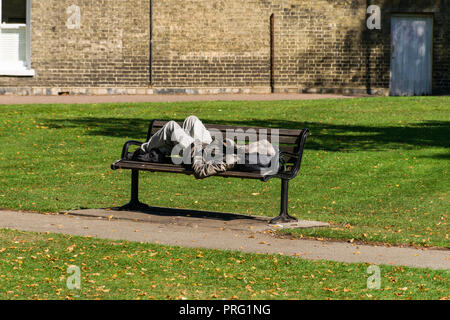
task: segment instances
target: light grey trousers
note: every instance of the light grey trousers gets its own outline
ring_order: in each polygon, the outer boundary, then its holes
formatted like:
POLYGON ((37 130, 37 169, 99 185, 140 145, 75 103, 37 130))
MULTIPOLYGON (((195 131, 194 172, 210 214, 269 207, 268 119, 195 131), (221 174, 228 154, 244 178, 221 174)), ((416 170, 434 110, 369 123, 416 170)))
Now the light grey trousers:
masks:
POLYGON ((212 137, 201 121, 195 116, 188 116, 181 127, 176 121, 170 121, 164 125, 161 129, 152 136, 148 142, 144 143, 141 147, 142 151, 148 152, 153 149, 158 149, 165 153, 170 154, 173 147, 179 144, 182 149, 188 148, 194 141, 199 141, 204 145, 209 145, 212 141, 212 137))

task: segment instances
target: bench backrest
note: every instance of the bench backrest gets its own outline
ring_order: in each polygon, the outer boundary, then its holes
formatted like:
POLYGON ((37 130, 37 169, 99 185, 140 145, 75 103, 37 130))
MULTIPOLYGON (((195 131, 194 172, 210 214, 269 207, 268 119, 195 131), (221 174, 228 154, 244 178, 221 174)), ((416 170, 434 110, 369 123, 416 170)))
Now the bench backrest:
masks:
MULTIPOLYGON (((282 152, 291 153, 295 155, 291 157, 289 156, 285 157, 286 162, 292 166, 291 170, 298 172, 300 166, 304 145, 309 132, 307 129, 302 130, 284 129, 253 127, 245 127, 228 125, 208 124, 204 123, 205 127, 209 130, 218 130, 222 132, 223 137, 227 137, 227 130, 231 130, 234 131, 238 129, 243 131, 246 139, 252 141, 258 141, 261 137, 259 134, 261 129, 266 130, 267 134, 267 138, 271 143, 275 144, 272 138, 272 134, 278 134, 278 143, 277 145, 282 152), (255 132, 256 136, 252 133, 255 132)), ((151 138, 150 137, 163 127, 168 121, 158 120, 153 120, 150 125, 148 132, 147 141, 151 138)), ((182 127, 182 122, 178 124, 182 127)))

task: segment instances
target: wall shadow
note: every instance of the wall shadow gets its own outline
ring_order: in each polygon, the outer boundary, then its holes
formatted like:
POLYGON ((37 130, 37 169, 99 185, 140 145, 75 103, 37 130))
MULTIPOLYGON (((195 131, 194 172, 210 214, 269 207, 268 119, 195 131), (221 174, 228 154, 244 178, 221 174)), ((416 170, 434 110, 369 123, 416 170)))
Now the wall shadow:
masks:
MULTIPOLYGON (((305 122, 272 119, 270 120, 250 120, 240 121, 204 120, 210 124, 274 128, 299 129, 308 128, 312 133, 306 144, 306 149, 334 151, 380 150, 437 147, 450 148, 450 121, 427 121, 406 126, 388 126, 338 125, 329 123, 305 122)), ((60 130, 75 129, 85 130, 86 135, 136 139, 141 141, 145 140, 150 121, 146 119, 124 118, 112 118, 81 117, 61 120, 49 119, 43 119, 47 126, 60 130)), ((172 119, 181 122, 185 119, 172 119)), ((442 159, 449 159, 446 155, 442 159)))

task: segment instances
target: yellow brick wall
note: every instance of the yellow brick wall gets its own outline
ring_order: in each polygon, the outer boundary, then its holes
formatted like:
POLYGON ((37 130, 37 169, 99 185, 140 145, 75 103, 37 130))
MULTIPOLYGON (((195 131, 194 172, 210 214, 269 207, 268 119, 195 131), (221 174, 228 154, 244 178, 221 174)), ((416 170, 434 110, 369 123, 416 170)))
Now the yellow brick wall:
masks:
POLYGON ((152 63, 150 67, 150 0, 32 0, 32 65, 36 72, 36 77, 0 77, 0 87, 101 87, 105 88, 148 87, 152 78, 152 88, 268 88, 270 84, 270 16, 274 13, 274 83, 276 91, 300 91, 351 88, 365 91, 389 87, 390 55, 390 20, 393 13, 426 13, 434 16, 434 65, 433 84, 435 92, 448 92, 450 85, 449 28, 450 0, 198 0, 153 0, 153 38, 152 63), (366 28, 367 6, 373 3, 382 7, 382 29, 370 31, 366 28), (65 24, 68 17, 65 9, 72 4, 79 5, 82 13, 82 24, 80 30, 69 30, 65 24))

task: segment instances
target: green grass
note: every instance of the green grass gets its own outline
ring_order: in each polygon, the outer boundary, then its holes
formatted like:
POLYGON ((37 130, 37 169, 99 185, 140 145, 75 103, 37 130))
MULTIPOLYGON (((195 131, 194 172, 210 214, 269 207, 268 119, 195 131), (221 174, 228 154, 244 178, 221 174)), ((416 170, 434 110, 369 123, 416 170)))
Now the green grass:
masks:
POLYGON ((288 256, 247 254, 238 252, 194 249, 96 239, 63 235, 34 233, 0 230, 0 289, 0 299, 209 299, 401 299, 449 299, 448 271, 437 271, 402 267, 380 266, 381 284, 380 289, 367 289, 369 264, 349 264, 320 261, 310 261, 288 256), (66 284, 69 276, 68 266, 77 265, 81 270, 81 290, 69 290, 66 284))
MULTIPOLYGON (((448 247, 449 175, 450 97, 386 98, 309 101, 245 102, 211 102, 83 105, 50 105, 0 106, 0 159, 0 208, 55 212, 79 208, 93 208, 118 206, 128 202, 130 183, 129 172, 110 171, 110 163, 119 158, 122 145, 128 139, 145 140, 148 123, 152 118, 182 120, 191 113, 209 123, 290 128, 310 128, 312 135, 307 142, 303 165, 299 176, 291 182, 289 210, 299 218, 331 222, 332 228, 290 232, 296 235, 431 246, 448 247)), ((188 176, 158 173, 141 174, 141 199, 151 205, 273 216, 278 215, 280 182, 276 180, 265 183, 247 180, 211 178, 199 182, 188 176)))

